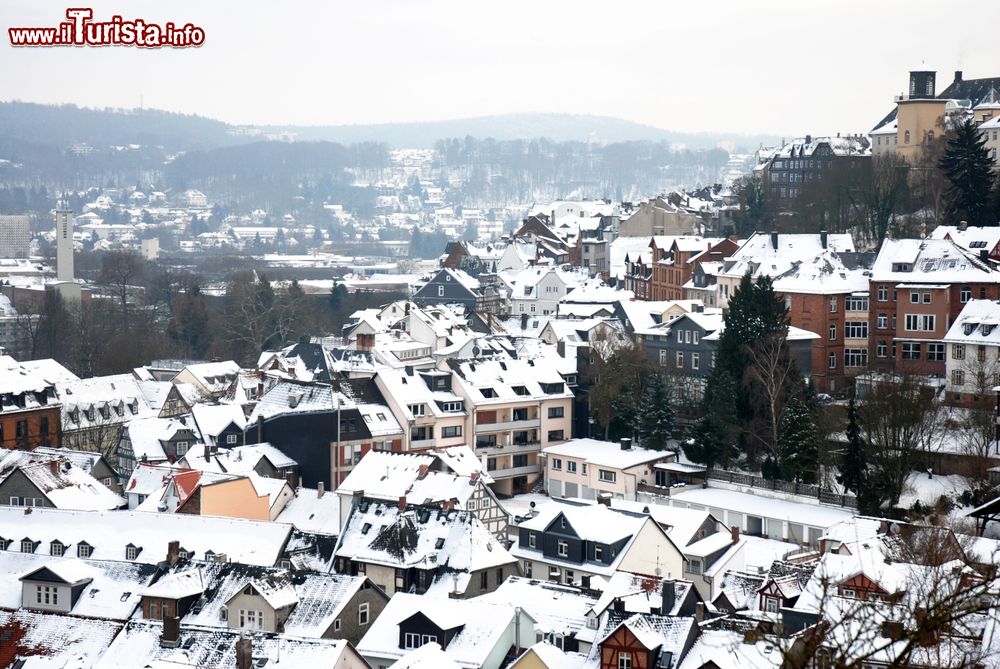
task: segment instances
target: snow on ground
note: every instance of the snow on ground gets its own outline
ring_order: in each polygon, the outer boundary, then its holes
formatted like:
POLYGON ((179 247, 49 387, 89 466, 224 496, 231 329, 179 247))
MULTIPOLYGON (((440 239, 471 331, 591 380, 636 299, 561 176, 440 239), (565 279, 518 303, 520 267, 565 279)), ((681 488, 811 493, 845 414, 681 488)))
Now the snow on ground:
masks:
POLYGON ((926 472, 911 472, 908 478, 899 501, 899 506, 908 509, 919 499, 922 505, 933 506, 942 494, 953 500, 971 485, 966 477, 958 475, 933 475, 929 477, 926 472))

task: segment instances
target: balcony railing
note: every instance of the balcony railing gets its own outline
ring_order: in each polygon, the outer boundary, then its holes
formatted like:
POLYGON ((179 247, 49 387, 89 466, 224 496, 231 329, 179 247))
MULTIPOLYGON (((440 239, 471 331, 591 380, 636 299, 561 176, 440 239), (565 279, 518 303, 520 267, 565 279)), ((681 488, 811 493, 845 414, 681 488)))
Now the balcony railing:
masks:
POLYGON ((537 474, 540 472, 539 465, 537 464, 519 467, 515 467, 502 469, 490 470, 489 473, 494 479, 507 478, 518 476, 537 474))
POLYGON ((474 431, 478 434, 507 431, 531 429, 536 429, 540 427, 540 420, 537 418, 531 419, 505 422, 487 423, 478 423, 474 431))

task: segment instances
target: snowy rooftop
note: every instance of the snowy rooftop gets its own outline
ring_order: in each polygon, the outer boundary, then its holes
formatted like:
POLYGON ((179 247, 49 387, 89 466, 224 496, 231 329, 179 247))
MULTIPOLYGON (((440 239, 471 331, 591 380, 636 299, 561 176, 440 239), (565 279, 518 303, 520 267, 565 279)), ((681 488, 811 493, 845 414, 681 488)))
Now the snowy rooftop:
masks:
MULTIPOLYGON (((754 278, 763 275, 775 277, 785 273, 794 267, 796 262, 801 262, 816 258, 825 252, 820 234, 804 233, 797 234, 773 233, 754 233, 733 255, 725 260, 722 276, 740 278, 749 271, 754 278), (777 244, 773 243, 777 236, 777 244)), ((827 237, 826 249, 835 252, 851 252, 855 251, 853 239, 849 233, 829 233, 827 237)))
POLYGON ((4 479, 18 469, 56 508, 80 510, 110 510, 119 508, 125 504, 126 500, 113 492, 96 479, 87 471, 68 458, 26 451, 6 451, 0 458, 0 478, 4 479))
MULTIPOLYGON (((43 659, 50 662, 49 667, 91 667, 95 664, 121 629, 122 623, 101 619, 31 612, 22 609, 15 611, 0 610, 0 636, 7 638, 7 632, 12 632, 14 648, 7 645, 0 646, 0 657, 10 661, 17 657, 25 657, 43 659)), ((135 655, 129 668, 135 668, 135 655)))
POLYGON ((186 514, 152 514, 126 511, 65 511, 40 508, 0 507, 0 536, 14 540, 7 550, 20 550, 20 539, 27 537, 41 544, 38 550, 47 551, 51 541, 59 541, 67 546, 66 553, 75 556, 78 543, 85 542, 92 546, 92 559, 125 560, 126 545, 131 544, 142 549, 134 561, 138 563, 156 564, 166 558, 168 542, 176 540, 194 557, 203 558, 209 552, 225 555, 227 559, 251 564, 274 565, 283 550, 291 528, 282 524, 186 514))
POLYGON ((786 520, 814 527, 827 528, 853 515, 852 510, 791 501, 713 487, 711 488, 690 488, 671 494, 672 504, 687 505, 691 508, 704 509, 722 509, 761 517, 786 520))
POLYGON ((340 496, 332 492, 327 492, 320 498, 317 490, 300 487, 275 520, 277 522, 290 524, 300 531, 309 533, 335 536, 340 533, 340 496))
POLYGON ((618 469, 626 469, 661 460, 673 460, 676 454, 672 451, 657 451, 633 446, 626 451, 617 443, 586 438, 580 438, 544 448, 542 451, 551 461, 551 457, 578 459, 593 466, 611 467, 618 469))
POLYGON ((994 282, 998 281, 999 273, 949 239, 887 239, 883 243, 872 269, 872 281, 910 283, 994 282))
POLYGON ((511 606, 521 606, 536 622, 536 631, 567 636, 574 635, 586 625, 586 613, 598 602, 592 593, 587 593, 577 588, 556 583, 512 576, 492 592, 477 597, 474 601, 511 606))

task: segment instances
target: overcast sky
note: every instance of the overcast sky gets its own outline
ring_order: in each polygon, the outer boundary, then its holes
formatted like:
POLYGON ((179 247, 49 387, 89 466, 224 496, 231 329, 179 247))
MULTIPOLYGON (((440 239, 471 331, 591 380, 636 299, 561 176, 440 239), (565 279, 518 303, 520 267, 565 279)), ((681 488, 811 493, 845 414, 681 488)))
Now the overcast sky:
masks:
POLYGON ((513 112, 560 112, 610 115, 673 130, 787 134, 865 132, 892 106, 892 96, 905 90, 909 69, 937 69, 940 91, 960 68, 967 78, 1000 76, 1000 2, 950 2, 915 0, 338 0, 312 1, 130 0, 69 4, 93 6, 96 19, 118 14, 159 22, 194 23, 206 30, 206 44, 199 49, 78 48, 12 49, 5 33, 8 26, 57 25, 68 5, 47 0, 0 0, 3 35, 0 50, 0 99, 115 107, 145 106, 208 116, 235 123, 286 124, 330 124, 436 120, 513 112))

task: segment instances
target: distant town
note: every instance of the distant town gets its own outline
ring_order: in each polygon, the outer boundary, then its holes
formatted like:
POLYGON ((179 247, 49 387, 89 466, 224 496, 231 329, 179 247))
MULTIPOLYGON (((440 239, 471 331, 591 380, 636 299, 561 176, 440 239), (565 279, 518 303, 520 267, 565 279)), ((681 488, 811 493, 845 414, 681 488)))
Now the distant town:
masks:
POLYGON ((19 139, 0 148, 0 668, 334 667, 352 669, 675 669, 980 668, 1000 666, 1000 79, 912 70, 867 129, 705 147, 661 140, 439 138, 432 148, 318 141, 287 129, 223 124, 177 115, 1 103, 0 117, 19 139))

